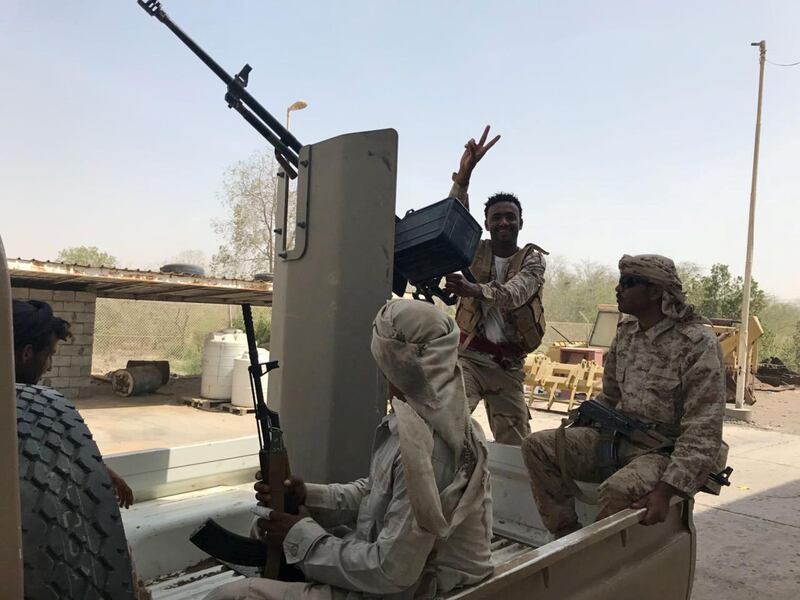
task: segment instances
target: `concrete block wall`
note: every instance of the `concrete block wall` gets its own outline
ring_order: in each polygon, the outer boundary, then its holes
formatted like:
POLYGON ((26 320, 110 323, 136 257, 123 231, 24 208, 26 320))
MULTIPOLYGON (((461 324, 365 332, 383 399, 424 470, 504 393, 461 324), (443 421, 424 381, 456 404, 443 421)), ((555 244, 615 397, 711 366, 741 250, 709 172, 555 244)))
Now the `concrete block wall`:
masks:
POLYGON ((73 337, 69 342, 59 342, 57 353, 53 356, 51 369, 44 375, 40 383, 54 388, 70 399, 86 396, 91 386, 90 378, 95 320, 96 294, 92 292, 70 291, 60 291, 26 288, 12 288, 12 298, 24 300, 32 299, 44 301, 51 305, 55 314, 70 323, 73 337))

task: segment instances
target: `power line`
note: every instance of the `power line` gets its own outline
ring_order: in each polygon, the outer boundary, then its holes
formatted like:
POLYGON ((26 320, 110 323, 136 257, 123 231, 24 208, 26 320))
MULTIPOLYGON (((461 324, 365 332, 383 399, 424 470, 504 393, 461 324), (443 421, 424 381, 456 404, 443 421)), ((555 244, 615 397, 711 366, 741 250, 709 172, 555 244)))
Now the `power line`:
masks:
POLYGON ((792 63, 777 63, 767 59, 765 59, 767 63, 769 63, 775 66, 786 67, 792 67, 800 65, 800 61, 792 63))

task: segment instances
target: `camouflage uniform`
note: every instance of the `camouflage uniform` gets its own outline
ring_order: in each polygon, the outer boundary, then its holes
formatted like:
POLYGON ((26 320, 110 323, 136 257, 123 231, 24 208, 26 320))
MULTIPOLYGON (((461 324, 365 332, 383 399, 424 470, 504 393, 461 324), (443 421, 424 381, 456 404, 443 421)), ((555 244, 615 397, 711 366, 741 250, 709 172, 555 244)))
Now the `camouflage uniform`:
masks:
MULTIPOLYGON (((620 446, 621 469, 603 481, 595 456, 595 447, 600 433, 591 427, 566 428, 566 469, 570 476, 580 481, 602 482, 598 490, 600 510, 599 519, 629 507, 631 503, 650 492, 659 481, 664 481, 688 497, 697 492, 713 469, 721 446, 725 395, 724 369, 720 346, 712 330, 697 318, 680 321, 666 317, 648 330, 640 329, 638 320, 627 318, 621 322, 605 362, 603 392, 598 399, 632 417, 655 424, 658 431, 677 440, 671 454, 648 452, 628 441, 620 446)), ((523 456, 531 477, 532 491, 544 523, 551 532, 560 537, 579 528, 572 493, 562 478, 555 451, 555 429, 532 434, 524 441, 522 447, 523 456)))
MULTIPOLYGON (((470 413, 484 399, 489 423, 495 440, 503 444, 518 445, 530 432, 530 414, 525 402, 523 382, 525 353, 499 361, 491 355, 471 348, 464 348, 459 352, 470 413)), ((481 304, 485 307, 498 309, 502 312, 518 308, 530 300, 543 285, 546 265, 544 255, 538 251, 531 251, 525 256, 518 274, 504 282, 497 281, 496 264, 492 260, 490 282, 481 285, 482 293, 481 304)), ((467 187, 454 183, 449 195, 458 199, 469 209, 467 187)), ((502 332, 510 343, 517 343, 518 333, 507 321, 502 332)), ((475 335, 479 338, 485 337, 484 322, 477 323, 475 335)))

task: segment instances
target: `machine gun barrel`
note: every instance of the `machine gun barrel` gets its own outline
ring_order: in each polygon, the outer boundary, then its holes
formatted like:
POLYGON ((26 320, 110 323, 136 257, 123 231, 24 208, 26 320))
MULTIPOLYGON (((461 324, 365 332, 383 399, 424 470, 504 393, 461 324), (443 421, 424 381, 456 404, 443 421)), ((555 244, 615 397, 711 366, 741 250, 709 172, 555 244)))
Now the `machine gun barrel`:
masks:
POLYGON ((195 42, 173 22, 163 9, 159 0, 137 0, 138 4, 149 14, 163 23, 202 61, 226 84, 228 90, 225 97, 227 103, 244 117, 276 150, 276 156, 286 169, 285 160, 297 167, 299 159, 298 154, 303 145, 245 89, 251 67, 247 64, 237 76, 232 76, 224 69, 195 42))

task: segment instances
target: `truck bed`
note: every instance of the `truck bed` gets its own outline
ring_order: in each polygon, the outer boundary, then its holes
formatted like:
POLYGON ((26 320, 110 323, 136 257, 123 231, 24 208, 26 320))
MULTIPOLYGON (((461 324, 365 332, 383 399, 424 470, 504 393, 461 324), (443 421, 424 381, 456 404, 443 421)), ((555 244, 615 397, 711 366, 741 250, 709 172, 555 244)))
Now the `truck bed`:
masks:
MULTIPOLYGON (((225 565, 216 564, 199 570, 192 569, 171 574, 157 579, 148 583, 148 589, 151 593, 154 600, 199 600, 214 589, 224 584, 244 578, 225 565)), ((501 536, 495 536, 492 541, 492 564, 496 567, 507 564, 531 550, 532 546, 511 540, 501 536)))
MULTIPOLYGON (((666 522, 649 528, 638 524, 644 509, 624 511, 593 524, 596 508, 578 503, 577 513, 585 528, 554 542, 543 526, 530 491, 530 483, 518 448, 490 443, 490 454, 495 534, 492 545, 495 574, 478 585, 452 592, 451 600, 477 600, 485 598, 556 600, 639 600, 653 596, 653 590, 658 590, 659 600, 688 600, 691 594, 695 556, 695 533, 692 517, 693 501, 675 498, 666 522)), ((211 559, 188 542, 191 532, 209 517, 230 530, 246 536, 252 520, 252 476, 258 459, 251 454, 252 442, 244 439, 213 447, 173 449, 168 456, 155 453, 111 458, 112 467, 134 484, 136 493, 149 498, 122 515, 138 573, 148 581, 155 600, 191 600, 203 598, 210 590, 242 576, 211 559), (229 483, 208 488, 208 482, 219 483, 221 478, 229 483)), ((590 496, 595 486, 578 483, 590 496)))
POLYGON ((222 585, 243 578, 243 577, 222 564, 217 565, 197 571, 174 573, 151 582, 146 586, 152 595, 153 600, 191 600, 200 599, 213 590, 222 585))

